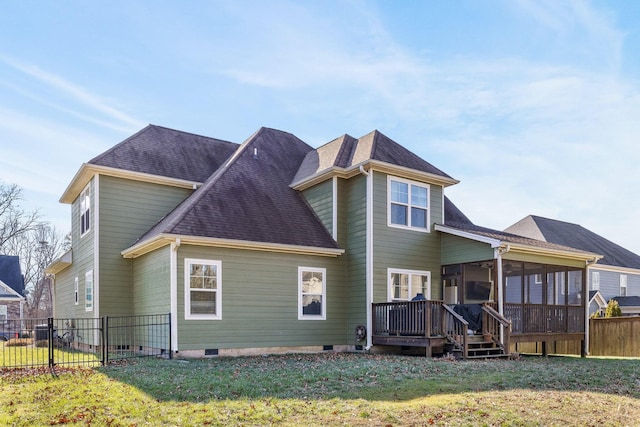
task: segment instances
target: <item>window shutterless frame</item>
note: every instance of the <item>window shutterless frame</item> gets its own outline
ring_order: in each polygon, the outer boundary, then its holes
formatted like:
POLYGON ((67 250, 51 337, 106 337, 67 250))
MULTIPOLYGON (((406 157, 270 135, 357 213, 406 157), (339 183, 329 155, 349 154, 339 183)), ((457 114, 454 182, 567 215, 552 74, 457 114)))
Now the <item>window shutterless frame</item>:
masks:
POLYGON ((392 176, 387 176, 387 226, 392 227, 406 229, 423 232, 430 232, 430 188, 429 184, 412 181, 392 176))
POLYGON ((298 269, 298 320, 326 320, 326 268, 300 267, 298 269))
POLYGON ((184 287, 185 319, 190 320, 218 320, 222 319, 222 263, 218 260, 184 258, 184 287))

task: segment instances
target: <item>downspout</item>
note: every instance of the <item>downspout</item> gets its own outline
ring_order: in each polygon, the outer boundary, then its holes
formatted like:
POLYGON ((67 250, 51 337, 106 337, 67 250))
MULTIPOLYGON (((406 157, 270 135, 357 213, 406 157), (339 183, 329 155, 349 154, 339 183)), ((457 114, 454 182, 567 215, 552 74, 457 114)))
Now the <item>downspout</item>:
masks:
POLYGON ((171 335, 172 351, 177 354, 178 351, 178 333, 177 329, 178 323, 177 298, 177 251, 181 244, 181 240, 178 238, 173 242, 171 242, 170 249, 170 302, 171 324, 171 335))
MULTIPOLYGON (((497 275, 498 285, 498 313, 504 318, 504 295, 503 284, 504 280, 502 260, 502 255, 510 251, 510 247, 511 246, 507 245, 496 248, 497 275)), ((500 330, 500 342, 504 344, 504 326, 501 325, 500 330)))
POLYGON ((366 330, 367 330, 365 350, 370 350, 372 346, 372 314, 373 292, 373 274, 372 270, 373 248, 373 235, 372 212, 373 201, 372 200, 373 192, 372 171, 368 172, 364 169, 363 165, 360 165, 359 170, 366 178, 366 259, 365 276, 366 298, 366 330))

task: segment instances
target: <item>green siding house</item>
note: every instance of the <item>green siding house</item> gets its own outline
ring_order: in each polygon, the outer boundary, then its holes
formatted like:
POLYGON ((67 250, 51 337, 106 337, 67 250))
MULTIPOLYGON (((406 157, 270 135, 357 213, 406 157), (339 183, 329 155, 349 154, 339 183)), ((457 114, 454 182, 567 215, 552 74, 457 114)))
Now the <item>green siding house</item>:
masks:
POLYGON ((54 316, 58 318, 88 318, 171 313, 171 352, 186 357, 331 350, 350 351, 387 349, 410 346, 427 348, 427 353, 459 351, 466 357, 509 353, 518 342, 584 341, 586 326, 584 287, 586 265, 599 257, 594 253, 476 226, 445 197, 446 188, 459 182, 376 130, 358 139, 345 135, 315 149, 289 133, 263 127, 239 144, 151 125, 81 166, 60 200, 72 206, 72 248, 46 270, 54 276, 54 316))

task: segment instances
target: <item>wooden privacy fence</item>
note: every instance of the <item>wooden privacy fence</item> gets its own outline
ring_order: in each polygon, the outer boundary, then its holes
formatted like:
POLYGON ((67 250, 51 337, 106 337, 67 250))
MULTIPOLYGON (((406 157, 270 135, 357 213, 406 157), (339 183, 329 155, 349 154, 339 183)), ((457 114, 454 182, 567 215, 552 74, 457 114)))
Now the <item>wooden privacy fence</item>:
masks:
POLYGON ((640 317, 632 317, 595 318, 589 320, 589 349, 590 355, 595 356, 640 357, 640 317))

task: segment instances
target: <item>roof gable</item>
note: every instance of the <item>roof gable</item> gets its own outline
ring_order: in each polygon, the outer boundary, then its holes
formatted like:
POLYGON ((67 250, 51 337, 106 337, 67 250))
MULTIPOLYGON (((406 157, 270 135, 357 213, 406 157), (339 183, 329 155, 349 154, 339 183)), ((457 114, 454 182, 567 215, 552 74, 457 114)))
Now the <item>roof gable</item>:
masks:
POLYGON ((640 256, 579 225, 532 215, 531 215, 506 229, 506 231, 530 237, 538 236, 545 241, 596 253, 602 254, 603 258, 599 260, 598 264, 629 268, 640 269, 640 256))
POLYGON ((24 295, 24 279, 21 270, 19 258, 18 256, 0 255, 0 281, 1 281, 12 289, 17 293, 22 296, 24 295))
POLYGON ((453 178, 378 131, 374 130, 368 134, 356 139, 348 135, 344 135, 308 153, 301 164, 293 180, 294 185, 336 167, 347 169, 353 168, 372 160, 437 176, 453 181, 453 178))
POLYGON ((267 128, 262 128, 238 148, 235 154, 194 193, 138 241, 144 241, 160 234, 167 234, 292 245, 337 248, 336 243, 308 205, 303 195, 289 186, 305 156, 312 148, 292 134, 267 128))
POLYGON ((446 196, 444 196, 444 221, 445 225, 463 224, 474 225, 471 221, 451 200, 446 196))
POLYGON ((238 144, 154 125, 150 125, 93 159, 88 163, 102 166, 198 182, 203 182, 229 158, 238 149, 238 144))

